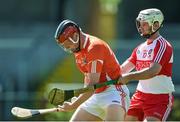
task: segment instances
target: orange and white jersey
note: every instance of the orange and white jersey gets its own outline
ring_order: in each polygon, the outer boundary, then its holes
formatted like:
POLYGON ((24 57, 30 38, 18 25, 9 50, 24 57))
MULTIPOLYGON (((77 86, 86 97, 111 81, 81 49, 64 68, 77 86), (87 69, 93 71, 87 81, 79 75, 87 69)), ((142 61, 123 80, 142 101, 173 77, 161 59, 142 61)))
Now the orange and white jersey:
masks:
MULTIPOLYGON (((87 83, 89 83, 90 82, 87 76, 85 75, 88 73, 100 73, 100 76, 99 83, 102 82, 118 79, 120 77, 121 73, 119 65, 119 63, 116 58, 113 52, 107 44, 103 41, 98 38, 94 37, 95 36, 86 35, 86 38, 82 50, 77 53, 75 53, 76 64, 80 70, 85 76, 84 82, 87 83)), ((103 91, 108 87, 104 87, 96 90, 96 93, 103 91)))
POLYGON ((140 80, 139 84, 138 82, 137 90, 141 91, 145 93, 162 94, 166 93, 170 93, 174 91, 174 86, 172 80, 172 73, 173 55, 173 49, 170 43, 161 36, 159 36, 159 37, 149 44, 148 41, 145 42, 141 44, 136 48, 134 50, 132 54, 128 60, 134 64, 136 68, 137 71, 141 70, 145 68, 150 67, 150 64, 154 62, 159 63, 162 67, 162 68, 159 74, 152 78, 144 80, 140 80))

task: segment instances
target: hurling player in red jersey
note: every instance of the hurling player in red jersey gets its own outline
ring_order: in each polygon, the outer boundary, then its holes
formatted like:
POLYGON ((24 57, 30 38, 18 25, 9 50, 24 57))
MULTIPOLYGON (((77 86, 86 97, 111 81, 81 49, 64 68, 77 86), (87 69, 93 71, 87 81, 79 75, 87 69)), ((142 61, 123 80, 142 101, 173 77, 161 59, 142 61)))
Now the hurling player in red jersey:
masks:
MULTIPOLYGON (((79 69, 84 75, 84 87, 91 85, 102 82, 105 82, 110 80, 114 80, 118 79, 121 75, 121 71, 119 65, 119 63, 110 47, 105 42, 98 38, 87 34, 83 33, 78 25, 72 21, 69 20, 65 20, 61 22, 56 31, 55 37, 57 44, 61 47, 67 52, 73 53, 75 57, 76 64, 79 69)), ((106 86, 98 89, 93 92, 89 92, 81 94, 77 99, 71 102, 64 102, 59 108, 63 111, 67 111, 76 110, 73 115, 70 121, 117 121, 124 120, 124 118, 128 108, 130 100, 129 97, 129 91, 125 85, 109 85, 111 86, 106 86)))
POLYGON ((173 53, 173 48, 169 42, 164 38, 160 35, 159 30, 162 26, 164 18, 162 12, 159 9, 153 8, 149 9, 141 10, 136 20, 137 29, 141 36, 146 38, 146 41, 135 48, 130 57, 123 63, 121 67, 123 76, 119 79, 119 83, 125 84, 131 81, 135 80, 139 80, 138 85, 136 91, 132 97, 129 109, 127 115, 126 120, 137 120, 142 121, 145 119, 148 121, 165 121, 167 118, 172 108, 173 103, 173 99, 172 92, 174 92, 174 86, 172 80, 172 75, 173 53), (135 67, 136 71, 131 72, 135 67))

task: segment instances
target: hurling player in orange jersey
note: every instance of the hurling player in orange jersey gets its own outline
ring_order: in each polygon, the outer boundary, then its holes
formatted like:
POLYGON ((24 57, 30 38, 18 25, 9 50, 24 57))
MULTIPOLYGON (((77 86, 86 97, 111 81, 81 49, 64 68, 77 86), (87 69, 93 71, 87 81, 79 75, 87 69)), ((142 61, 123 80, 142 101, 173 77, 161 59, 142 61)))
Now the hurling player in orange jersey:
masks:
MULTIPOLYGON (((55 37, 57 44, 61 47, 67 52, 73 53, 75 57, 76 64, 79 69, 84 75, 84 87, 91 85, 102 82, 105 82, 110 80, 114 80, 118 79, 121 75, 121 71, 119 65, 119 63, 110 47, 105 42, 98 38, 87 34, 83 33, 79 26, 71 20, 63 20, 59 25, 55 33, 55 37)), ((73 115, 70 121, 117 121, 124 120, 125 115, 127 111, 129 104, 129 91, 125 85, 109 85, 111 86, 106 86, 98 89, 93 92, 89 92, 81 94, 77 99, 72 102, 64 102, 59 108, 63 111, 69 111, 76 110, 73 115)))
POLYGON ((135 80, 139 80, 138 85, 136 91, 132 97, 129 109, 127 115, 126 120, 137 120, 142 121, 146 119, 148 121, 166 121, 167 118, 172 108, 173 102, 173 97, 172 92, 174 92, 174 86, 172 80, 172 75, 173 53, 173 48, 169 42, 164 38, 160 35, 159 30, 162 26, 164 18, 163 14, 160 10, 155 8, 141 10, 136 20, 137 28, 141 36, 146 38, 146 41, 141 44, 135 48, 132 54, 121 66, 122 70, 123 76, 118 82, 125 84, 129 81, 135 80), (135 67, 137 71, 131 72, 135 67))

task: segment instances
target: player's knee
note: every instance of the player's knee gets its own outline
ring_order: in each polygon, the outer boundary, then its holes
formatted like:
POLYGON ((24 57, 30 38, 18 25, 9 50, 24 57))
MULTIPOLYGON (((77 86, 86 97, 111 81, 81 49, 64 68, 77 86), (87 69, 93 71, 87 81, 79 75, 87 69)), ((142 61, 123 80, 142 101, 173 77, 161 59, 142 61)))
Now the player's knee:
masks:
POLYGON ((124 108, 122 106, 115 104, 113 105, 111 105, 107 107, 106 118, 105 120, 108 121, 123 121, 125 117, 125 113, 126 115, 124 108))

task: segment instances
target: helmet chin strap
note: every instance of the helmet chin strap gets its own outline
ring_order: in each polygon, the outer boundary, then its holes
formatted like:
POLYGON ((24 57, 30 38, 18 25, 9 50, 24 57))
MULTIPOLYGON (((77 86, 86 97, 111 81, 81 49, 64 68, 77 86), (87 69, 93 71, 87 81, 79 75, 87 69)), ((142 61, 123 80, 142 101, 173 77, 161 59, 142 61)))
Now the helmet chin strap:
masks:
MULTIPOLYGON (((161 26, 157 29, 157 30, 149 34, 143 35, 144 34, 140 34, 141 36, 147 39, 148 39, 153 35, 159 30, 161 26)), ((153 27, 152 26, 152 28, 153 28, 153 27)))
POLYGON ((75 53, 76 53, 80 51, 80 39, 79 42, 79 46, 72 52, 75 53))
POLYGON ((81 35, 77 36, 77 38, 75 42, 71 37, 68 38, 71 42, 75 44, 79 42, 79 44, 77 48, 72 51, 74 53, 76 53, 80 51, 80 38, 79 40, 80 36, 81 35))
POLYGON ((76 40, 75 42, 71 37, 68 37, 68 38, 71 42, 75 44, 78 43, 79 39, 79 36, 76 40))

